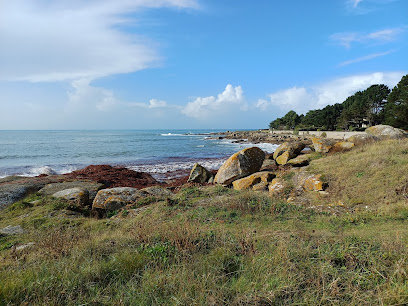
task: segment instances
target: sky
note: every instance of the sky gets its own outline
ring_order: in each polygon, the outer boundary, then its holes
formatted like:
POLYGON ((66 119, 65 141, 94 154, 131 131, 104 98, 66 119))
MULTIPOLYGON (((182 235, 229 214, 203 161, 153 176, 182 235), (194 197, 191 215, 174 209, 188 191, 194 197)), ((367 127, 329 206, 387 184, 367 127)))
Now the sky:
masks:
POLYGON ((374 84, 385 84, 392 89, 408 71, 408 0, 253 0, 0 0, 0 129, 252 129, 267 128, 270 122, 292 110, 299 114, 331 104, 343 102, 347 97, 374 84))

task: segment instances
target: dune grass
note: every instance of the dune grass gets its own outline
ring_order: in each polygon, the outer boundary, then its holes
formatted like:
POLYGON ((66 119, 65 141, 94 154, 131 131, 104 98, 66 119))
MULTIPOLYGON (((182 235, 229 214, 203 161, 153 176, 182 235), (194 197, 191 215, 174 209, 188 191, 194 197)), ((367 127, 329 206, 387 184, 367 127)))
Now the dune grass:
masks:
MULTIPOLYGON (((121 213, 110 219, 95 219, 80 216, 62 217, 58 214, 64 206, 50 199, 34 197, 38 201, 31 205, 33 198, 17 203, 0 214, 0 228, 9 225, 22 225, 27 232, 21 235, 0 237, 0 305, 91 305, 286 305, 290 304, 301 305, 400 305, 408 303, 408 209, 401 194, 379 196, 380 189, 372 197, 360 195, 373 208, 335 215, 291 204, 261 192, 238 192, 219 186, 202 187, 188 186, 179 191, 172 201, 150 200, 139 214, 121 213), (33 242, 32 246, 19 250, 18 246, 33 242)), ((382 176, 371 170, 369 159, 374 163, 383 162, 379 172, 393 172, 388 180, 395 180, 395 188, 400 188, 404 181, 399 170, 407 165, 402 153, 408 146, 405 142, 396 148, 390 141, 385 148, 376 145, 359 148, 340 157, 335 155, 313 161, 311 168, 325 174, 330 183, 333 201, 344 200, 371 188, 376 182, 370 175, 382 176), (347 191, 346 195, 335 190, 352 186, 359 190, 347 191), (360 171, 364 171, 365 186, 357 175, 360 171), (350 175, 354 176, 348 183, 343 182, 350 175), (355 163, 352 155, 361 161, 355 163), (343 169, 346 162, 350 162, 349 166, 343 169)))

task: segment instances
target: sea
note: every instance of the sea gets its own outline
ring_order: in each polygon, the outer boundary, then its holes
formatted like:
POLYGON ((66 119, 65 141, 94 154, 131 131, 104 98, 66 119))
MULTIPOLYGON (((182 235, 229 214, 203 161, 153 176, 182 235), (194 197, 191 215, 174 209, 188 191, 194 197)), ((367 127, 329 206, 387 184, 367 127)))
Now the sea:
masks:
POLYGON ((65 174, 85 167, 89 165, 108 164, 114 166, 123 166, 132 170, 150 173, 158 180, 163 180, 175 177, 182 171, 191 169, 195 163, 199 163, 208 169, 218 169, 230 155, 246 147, 257 146, 266 152, 271 153, 276 149, 277 145, 263 143, 259 144, 243 143, 236 143, 232 140, 218 139, 212 135, 223 130, 64 130, 4 131, 0 132, 0 178, 13 175, 28 176, 37 176, 41 174, 65 174))

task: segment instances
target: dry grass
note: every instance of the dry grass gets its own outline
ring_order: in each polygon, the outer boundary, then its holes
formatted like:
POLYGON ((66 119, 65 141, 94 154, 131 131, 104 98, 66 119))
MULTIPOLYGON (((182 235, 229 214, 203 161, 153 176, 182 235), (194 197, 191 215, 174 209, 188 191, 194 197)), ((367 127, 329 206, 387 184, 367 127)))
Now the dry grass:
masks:
POLYGON ((321 201, 328 201, 324 204, 337 204, 344 205, 351 208, 362 208, 366 206, 377 209, 388 205, 408 205, 408 196, 407 192, 408 180, 408 140, 392 140, 379 142, 358 147, 347 153, 340 153, 313 161, 309 167, 311 171, 324 174, 325 179, 328 183, 329 187, 327 190, 331 196, 321 201))

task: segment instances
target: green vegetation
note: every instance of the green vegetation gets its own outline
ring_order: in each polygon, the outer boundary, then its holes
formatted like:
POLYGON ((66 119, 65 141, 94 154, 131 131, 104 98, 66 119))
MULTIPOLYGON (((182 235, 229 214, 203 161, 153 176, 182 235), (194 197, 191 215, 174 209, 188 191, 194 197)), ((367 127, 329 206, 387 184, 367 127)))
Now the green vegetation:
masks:
POLYGON ((291 109, 284 117, 278 118, 270 123, 269 128, 274 129, 321 130, 327 130, 331 131, 338 130, 356 130, 363 129, 367 126, 371 126, 381 124, 388 124, 398 128, 408 129, 408 75, 405 75, 392 91, 384 84, 377 85, 373 85, 363 91, 359 91, 346 99, 343 103, 339 104, 329 105, 322 109, 312 110, 303 115, 299 115, 291 109))
MULTIPOLYGON (((109 219, 96 219, 80 216, 60 217, 66 207, 55 205, 52 199, 35 196, 15 204, 0 213, 0 228, 10 225, 22 225, 26 232, 20 235, 0 237, 0 305, 16 304, 45 305, 111 304, 118 305, 284 305, 290 304, 307 305, 408 304, 408 182, 406 178, 408 171, 408 141, 395 140, 359 147, 350 152, 324 157, 316 155, 308 170, 323 174, 329 185, 327 196, 311 192, 312 206, 288 204, 284 198, 270 198, 266 192, 239 192, 220 186, 186 186, 180 189, 171 202, 152 197, 136 206, 145 208, 136 214, 129 207, 109 219), (315 207, 330 206, 340 201, 344 210, 335 213, 315 207), (17 248, 31 242, 35 244, 22 249, 17 248)), ((289 171, 281 177, 290 183, 295 174, 289 171)))

